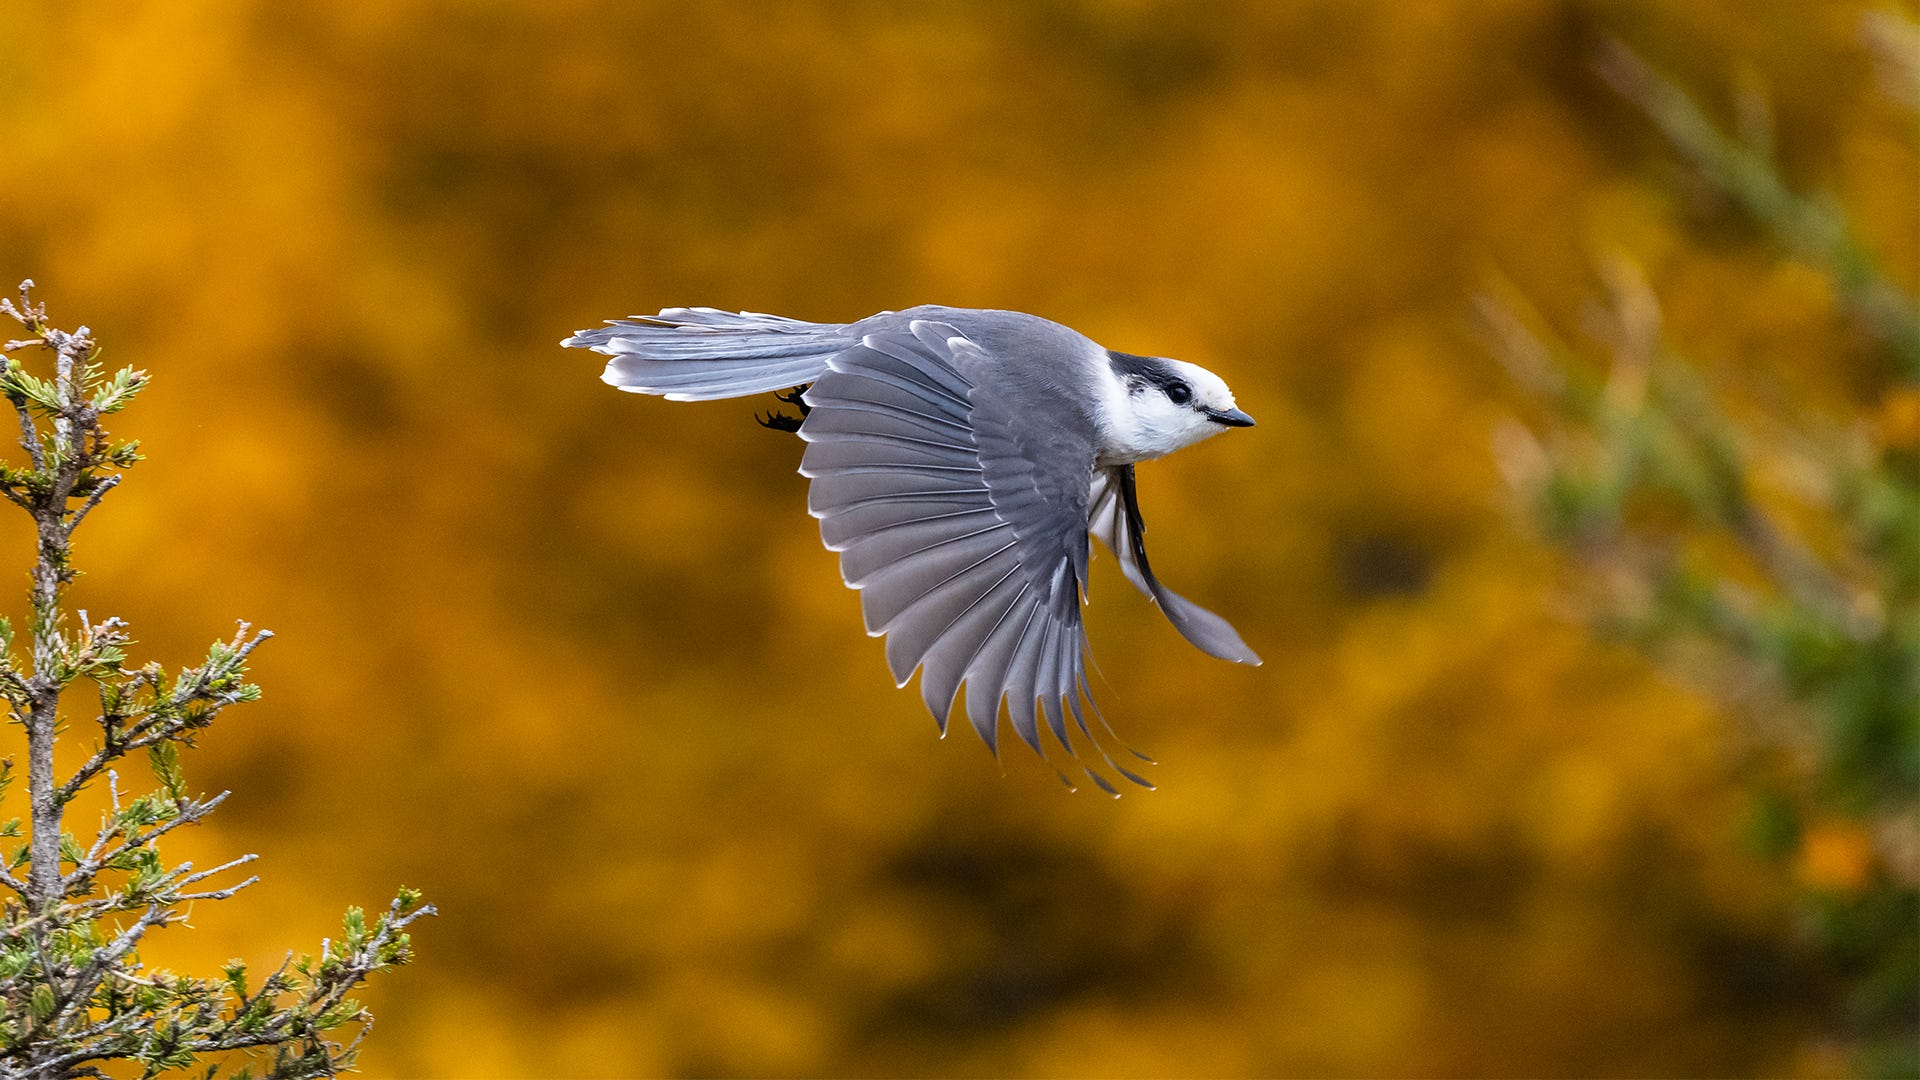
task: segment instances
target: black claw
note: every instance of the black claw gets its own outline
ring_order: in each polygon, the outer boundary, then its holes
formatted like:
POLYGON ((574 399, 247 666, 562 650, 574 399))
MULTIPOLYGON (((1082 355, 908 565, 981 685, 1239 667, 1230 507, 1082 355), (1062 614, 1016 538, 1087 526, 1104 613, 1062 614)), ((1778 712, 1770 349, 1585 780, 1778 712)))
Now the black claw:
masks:
POLYGON ((804 399, 803 395, 810 388, 811 384, 791 389, 787 392, 774 394, 777 400, 796 406, 800 411, 803 417, 811 413, 811 407, 804 399))

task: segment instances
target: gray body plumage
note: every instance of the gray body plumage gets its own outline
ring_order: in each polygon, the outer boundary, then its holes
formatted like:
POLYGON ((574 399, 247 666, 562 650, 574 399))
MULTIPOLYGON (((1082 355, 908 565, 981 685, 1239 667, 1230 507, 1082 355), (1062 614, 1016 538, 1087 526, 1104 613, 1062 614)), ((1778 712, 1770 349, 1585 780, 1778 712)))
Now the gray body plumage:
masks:
MULTIPOLYGON (((1043 756, 1040 721, 1076 760, 1085 744, 1128 780, 1147 782, 1113 761, 1090 724, 1081 600, 1088 584, 1089 536, 1098 536, 1115 552, 1128 579, 1157 603, 1184 636, 1214 657, 1256 665, 1260 661, 1226 621, 1160 586, 1146 561, 1131 462, 1154 454, 1119 445, 1103 403, 1120 383, 1114 364, 1178 364, 1112 353, 1065 326, 1022 313, 927 306, 884 313, 850 324, 816 324, 763 315, 677 308, 579 333, 562 343, 607 354, 604 381, 622 389, 686 401, 733 397, 811 384, 803 399, 810 408, 798 432, 808 444, 799 471, 810 479, 809 505, 828 548, 839 553, 844 581, 859 591, 868 633, 885 636, 888 666, 902 687, 918 669, 923 699, 943 731, 965 685, 967 717, 984 741, 995 749, 1002 700, 1020 737, 1043 756)), ((1221 424, 1251 424, 1239 410, 1207 409, 1221 424)), ((1096 784, 1113 791, 1098 771, 1086 770, 1096 784)))

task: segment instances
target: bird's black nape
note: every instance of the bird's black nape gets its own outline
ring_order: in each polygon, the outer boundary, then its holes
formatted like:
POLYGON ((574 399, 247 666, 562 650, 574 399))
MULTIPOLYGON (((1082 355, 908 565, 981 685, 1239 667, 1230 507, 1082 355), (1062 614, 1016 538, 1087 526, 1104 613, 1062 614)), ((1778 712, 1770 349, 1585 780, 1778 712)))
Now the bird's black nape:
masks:
POLYGON ((778 411, 771 412, 766 417, 755 416, 756 422, 767 429, 791 433, 798 433, 805 417, 811 412, 811 408, 804 400, 803 396, 810 384, 773 394, 777 400, 796 406, 800 410, 801 416, 797 418, 778 411))
POLYGON ((1117 376, 1123 379, 1130 377, 1137 378, 1164 391, 1175 385, 1184 385, 1185 381, 1180 373, 1171 368, 1164 358, 1140 356, 1107 350, 1110 367, 1117 376))

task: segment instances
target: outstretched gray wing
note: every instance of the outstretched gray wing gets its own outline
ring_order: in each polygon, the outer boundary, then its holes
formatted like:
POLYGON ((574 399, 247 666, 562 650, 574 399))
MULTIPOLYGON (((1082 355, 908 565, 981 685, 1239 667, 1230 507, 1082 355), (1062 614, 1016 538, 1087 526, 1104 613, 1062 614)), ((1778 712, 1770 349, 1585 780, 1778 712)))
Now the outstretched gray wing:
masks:
POLYGON ((860 593, 868 632, 887 637, 887 662, 902 687, 919 669, 923 699, 943 731, 964 684, 967 716, 983 740, 997 749, 998 712, 1005 699, 1015 731, 1037 752, 1042 752, 1037 719, 1042 715, 1062 746, 1078 757, 1065 720, 1070 711, 1084 737, 1118 773, 1146 784, 1113 762, 1089 730, 1080 702, 1086 692, 1084 635, 1079 610, 1088 557, 1087 521, 1095 456, 1090 434, 1071 424, 1033 425, 999 393, 964 374, 987 369, 981 347, 948 323, 914 320, 902 328, 872 333, 835 356, 804 396, 811 410, 799 432, 809 444, 799 471, 811 479, 809 505, 828 548, 840 553, 843 578, 860 593))
POLYGON ((1091 501, 1090 531, 1114 552, 1124 574, 1135 587, 1154 601, 1181 634, 1196 647, 1219 659, 1258 666, 1262 661, 1224 618, 1172 592, 1159 582, 1148 561, 1144 545, 1144 522, 1138 506, 1133 465, 1125 465, 1103 469, 1094 479, 1091 501))

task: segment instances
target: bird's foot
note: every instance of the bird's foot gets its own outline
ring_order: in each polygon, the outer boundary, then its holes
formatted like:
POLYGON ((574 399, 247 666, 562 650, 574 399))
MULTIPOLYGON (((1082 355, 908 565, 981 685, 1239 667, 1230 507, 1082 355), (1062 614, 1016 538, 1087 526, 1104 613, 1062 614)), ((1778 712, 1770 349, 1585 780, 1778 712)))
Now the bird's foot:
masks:
POLYGON ((764 417, 756 415, 756 422, 768 429, 791 433, 798 433, 804 419, 811 411, 811 406, 805 402, 803 395, 810 385, 791 389, 787 392, 773 394, 777 400, 797 407, 802 415, 798 418, 776 411, 764 417))

